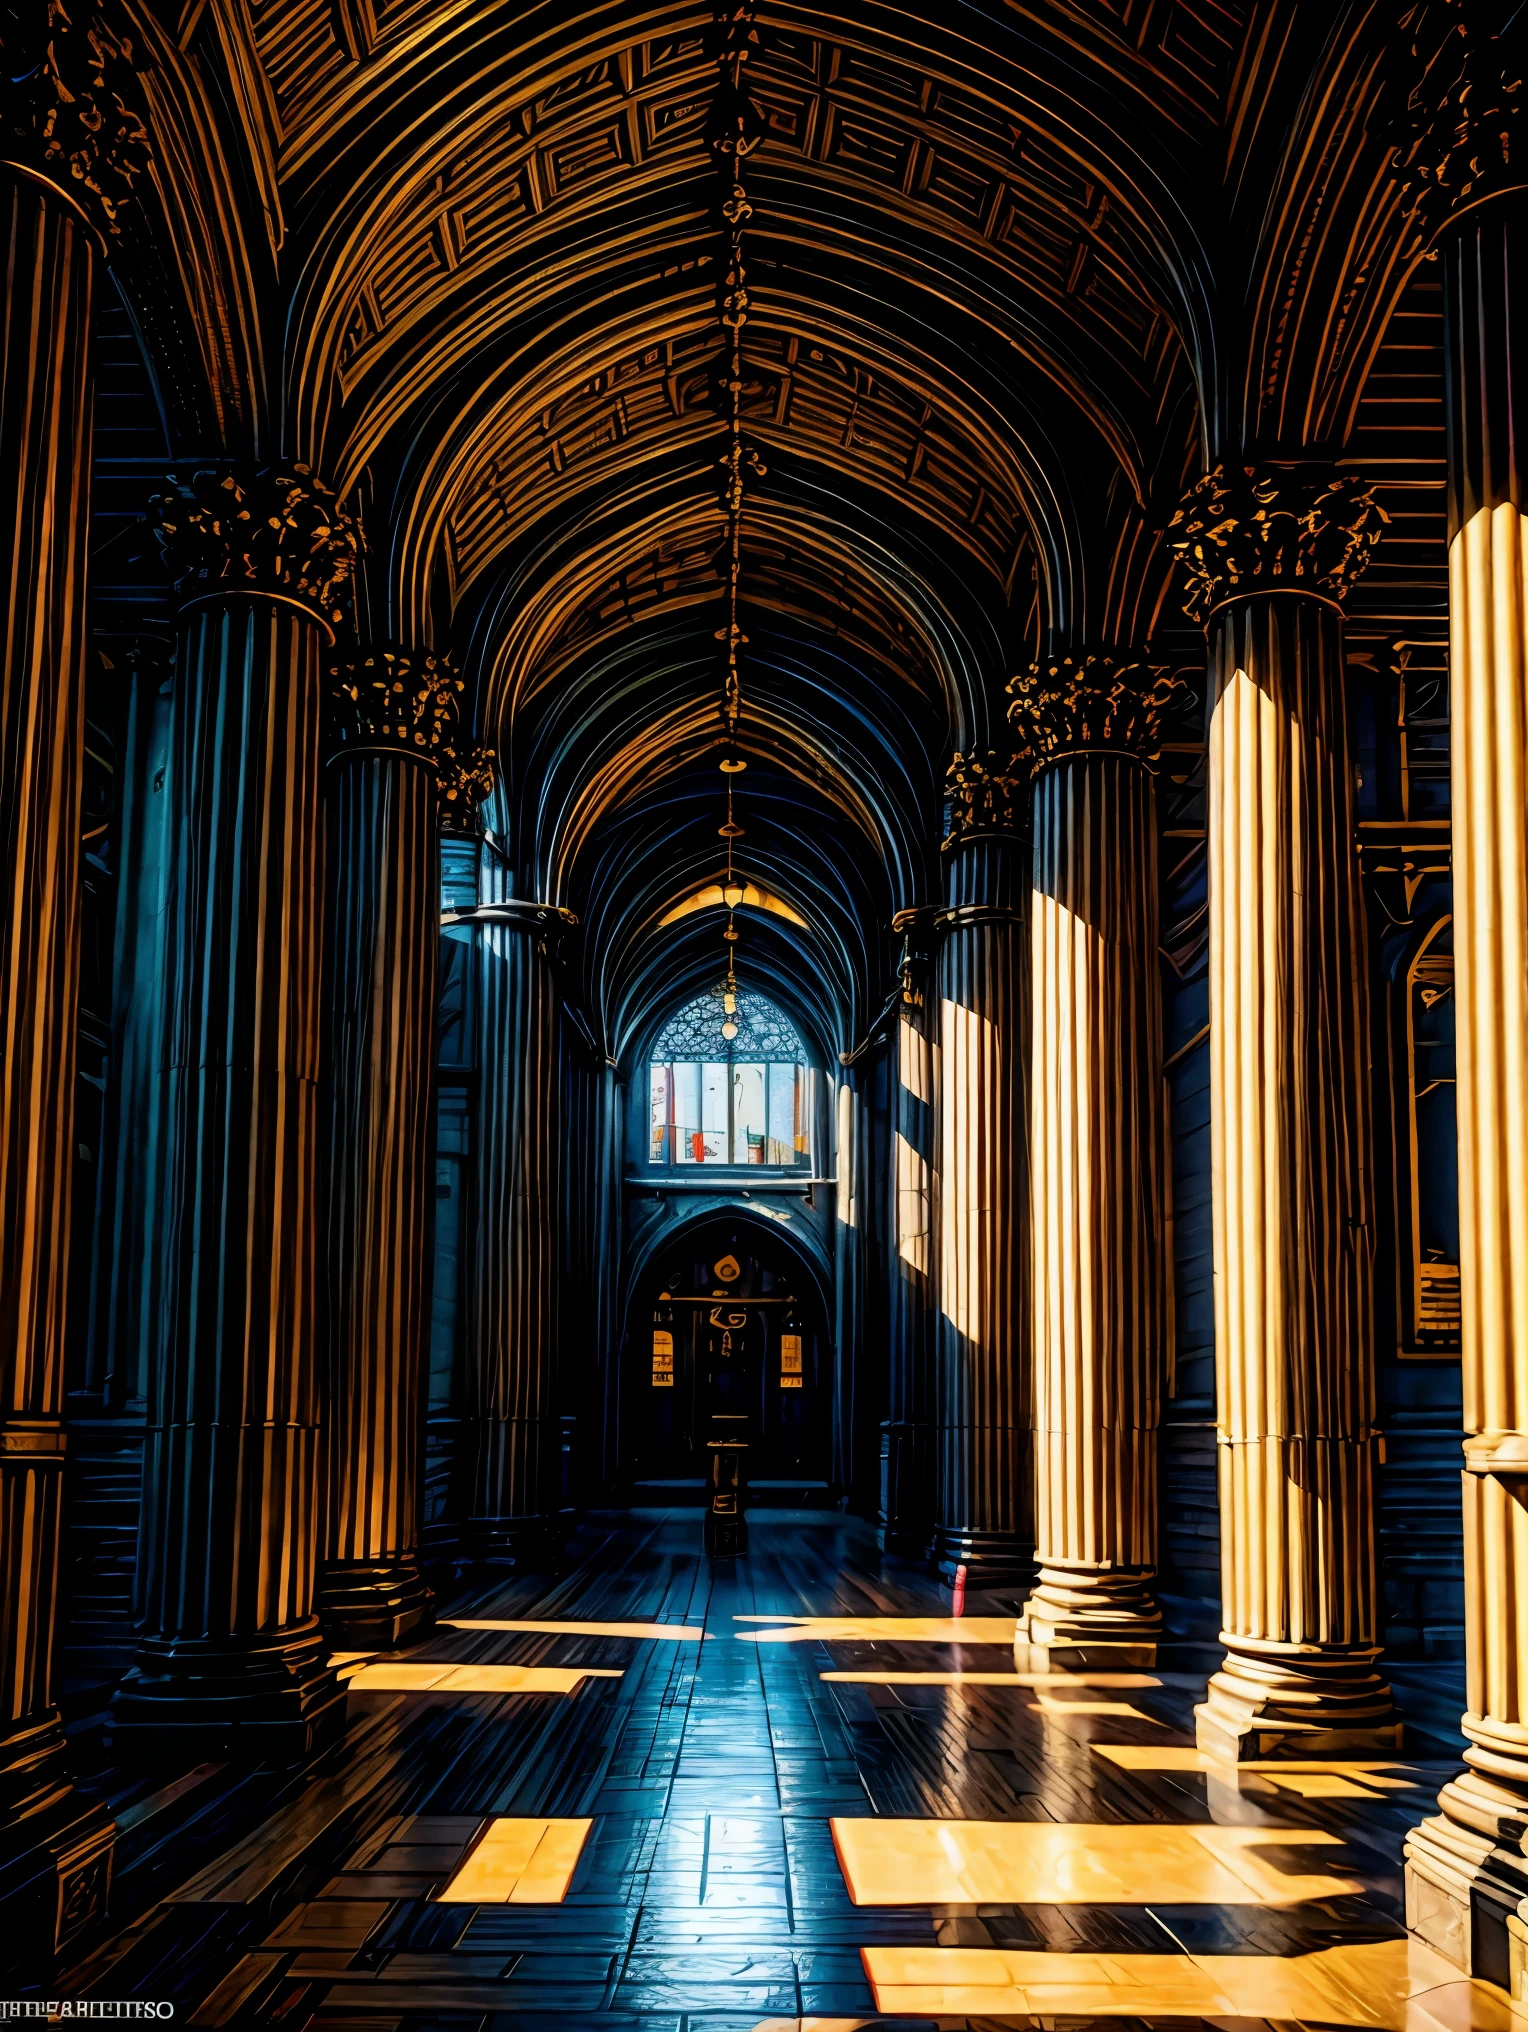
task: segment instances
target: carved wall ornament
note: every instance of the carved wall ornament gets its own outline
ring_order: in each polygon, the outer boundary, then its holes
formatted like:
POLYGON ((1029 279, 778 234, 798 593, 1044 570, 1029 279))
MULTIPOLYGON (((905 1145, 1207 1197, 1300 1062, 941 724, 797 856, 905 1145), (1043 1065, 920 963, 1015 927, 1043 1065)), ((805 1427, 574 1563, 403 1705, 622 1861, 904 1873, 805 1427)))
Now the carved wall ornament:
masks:
POLYGON ((457 697, 464 687, 448 655, 381 646, 355 655, 330 669, 335 684, 330 698, 332 731, 336 750, 359 745, 398 745, 436 760, 455 753, 451 745, 457 725, 457 697))
POLYGON ((1528 26, 1516 0, 1421 0, 1400 10, 1396 28, 1388 40, 1384 128, 1392 145, 1395 176, 1404 203, 1430 242, 1457 213, 1495 195, 1528 186, 1521 122, 1528 26))
POLYGON ((944 788, 947 810, 947 833, 941 847, 948 850, 971 834, 1021 831, 1025 821, 1025 801, 1030 779, 1029 758, 1021 753, 991 749, 963 754, 957 750, 948 768, 944 788))
POLYGON ((195 472, 186 480, 169 479, 168 491, 151 499, 148 518, 182 600, 231 587, 280 593, 312 606, 336 622, 350 598, 356 560, 363 546, 360 525, 302 464, 288 468, 242 465, 195 472))
POLYGON ((1126 752, 1148 763, 1156 761, 1160 749, 1162 713, 1185 687, 1168 669, 1121 652, 1083 650, 1047 658, 1009 681, 1009 720, 1026 742, 1036 768, 1070 753, 1103 750, 1126 752))
POLYGON ((1369 485, 1357 476, 1294 466, 1220 465, 1193 485, 1167 527, 1166 543, 1183 561, 1187 581, 1183 601, 1190 618, 1203 622, 1219 603, 1250 593, 1285 590, 1310 592, 1340 602, 1364 569, 1389 520, 1369 485))
POLYGON ((494 788, 496 779, 496 757, 493 748, 474 744, 458 752, 453 746, 441 750, 439 785, 441 831, 445 834, 460 837, 474 837, 480 831, 480 809, 494 788))
POLYGON ((48 0, 35 44, 24 41, 9 29, 0 31, 0 158, 34 172, 72 198, 102 235, 119 235, 121 214, 149 163, 149 136, 137 109, 131 41, 113 35, 102 22, 92 0, 48 0))

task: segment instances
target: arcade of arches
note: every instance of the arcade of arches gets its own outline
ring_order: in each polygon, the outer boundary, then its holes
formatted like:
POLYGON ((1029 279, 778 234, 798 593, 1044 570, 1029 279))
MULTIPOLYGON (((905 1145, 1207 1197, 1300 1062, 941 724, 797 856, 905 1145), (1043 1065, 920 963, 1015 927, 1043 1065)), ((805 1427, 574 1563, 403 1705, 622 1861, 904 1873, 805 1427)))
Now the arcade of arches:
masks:
POLYGON ((1528 325, 1527 17, 1513 0, 649 0, 8 0, 0 82, 0 513, 7 559, 0 724, 0 1953, 10 1996, 234 2026, 648 2031, 1106 2021, 1504 2028, 1528 2005, 1528 514, 1514 329, 1528 325))

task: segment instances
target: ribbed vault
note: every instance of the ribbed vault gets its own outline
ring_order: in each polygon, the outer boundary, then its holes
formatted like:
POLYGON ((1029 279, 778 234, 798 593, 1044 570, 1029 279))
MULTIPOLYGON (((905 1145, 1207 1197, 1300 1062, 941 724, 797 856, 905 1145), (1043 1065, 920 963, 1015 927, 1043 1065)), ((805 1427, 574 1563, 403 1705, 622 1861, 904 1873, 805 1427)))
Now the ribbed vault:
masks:
MULTIPOLYGON (((940 10, 849 0, 833 7, 757 6, 748 67, 748 320, 739 357, 741 426, 767 471, 750 482, 742 533, 744 871, 800 913, 750 926, 750 950, 793 980, 803 1023, 842 1049, 886 986, 890 915, 936 886, 939 779, 951 752, 1002 743, 1005 679, 1048 642, 1149 641, 1162 620, 1172 567, 1159 537, 1188 480, 1227 445, 1340 445, 1408 260, 1375 111, 1386 23, 1359 6, 1320 26, 1240 1, 940 10)), ((174 34, 142 8, 147 87, 162 136, 157 197, 181 271, 140 314, 152 350, 202 358, 207 384, 165 386, 177 449, 296 456, 330 479, 375 533, 362 578, 361 628, 454 650, 480 737, 499 751, 505 840, 522 893, 564 903, 584 919, 582 994, 612 1047, 716 960, 708 912, 661 924, 673 904, 718 877, 723 512, 717 500, 728 351, 718 319, 725 252, 716 139, 720 16, 687 0, 570 10, 518 0, 253 0, 248 11, 187 7, 174 34), (265 240, 213 229, 255 189, 265 240)))

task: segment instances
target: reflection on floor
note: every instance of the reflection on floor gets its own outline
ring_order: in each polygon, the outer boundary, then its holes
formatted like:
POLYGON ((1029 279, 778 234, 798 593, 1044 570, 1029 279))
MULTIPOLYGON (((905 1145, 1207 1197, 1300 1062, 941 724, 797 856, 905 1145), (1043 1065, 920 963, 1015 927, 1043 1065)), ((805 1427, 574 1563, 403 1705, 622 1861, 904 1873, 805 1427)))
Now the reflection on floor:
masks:
POLYGON ((742 1630, 735 1632, 743 1641, 765 1643, 892 1641, 902 1644, 937 1644, 965 1648, 995 1644, 1012 1653, 1017 1617, 970 1616, 965 1618, 904 1616, 770 1617, 750 1613, 733 1619, 742 1624, 770 1624, 774 1627, 742 1630))
POLYGON ((833 1683, 887 1685, 945 1685, 974 1684, 1075 1689, 1104 1687, 1118 1689, 1161 1686, 1164 1682, 1155 1676, 1106 1672, 1044 1673, 1005 1671, 945 1671, 832 1670, 821 1673, 822 1680, 833 1683))
POLYGON ((866 1949, 865 1961, 880 2009, 902 2015, 928 2013, 947 2023, 951 2013, 978 2013, 1005 2022, 1042 2016, 1154 2019, 1243 2018, 1385 2028, 1398 2032, 1430 2032, 1455 2027, 1508 2032, 1517 2021, 1503 1998, 1476 1984, 1461 1995, 1457 1969, 1415 1941, 1389 1940, 1292 1955, 1058 1954, 982 1949, 866 1949))
POLYGON ((1298 1852, 1320 1845, 1342 1845, 1340 1836, 1321 1829, 1109 1823, 834 1819, 833 1838, 851 1898, 859 1905, 902 1905, 916 1884, 920 1902, 945 1905, 1292 1905, 1361 1893, 1362 1882, 1318 1871, 1319 1859, 1298 1852))
POLYGON ((1419 1767, 1389 1762, 1252 1762, 1240 1764, 1234 1774, 1226 1774, 1218 1761, 1194 1747, 1157 1744, 1142 1745, 1094 1743, 1095 1752, 1129 1771, 1194 1771, 1206 1774, 1212 1799, 1217 1782, 1231 1783, 1242 1795, 1273 1794, 1282 1789, 1307 1797, 1366 1798, 1392 1790, 1417 1791, 1425 1784, 1419 1767))
POLYGON ((640 1621, 583 1621, 572 1619, 531 1620, 441 1618, 442 1627, 503 1632, 577 1636, 623 1637, 646 1640, 701 1642, 707 1634, 702 1626, 640 1621))
POLYGON ((378 1692, 383 1691, 571 1694, 585 1677, 622 1677, 621 1669, 585 1666, 563 1667, 402 1662, 380 1662, 358 1666, 347 1675, 352 1691, 378 1692))
POLYGON ((592 1823, 587 1819, 544 1819, 498 1818, 489 1822, 445 1887, 437 1894, 438 1902, 475 1905, 511 1903, 560 1904, 564 1900, 592 1823))
POLYGON ((121 1829, 114 1932, 54 1990, 72 1998, 165 2000, 190 2027, 314 2027, 316 2032, 743 2032, 1055 2024, 1374 2026, 1402 2032, 1528 2032, 1500 1998, 1402 1935, 1398 1855, 1450 1766, 1392 1763, 1218 1768, 1194 1748, 1190 1713, 1203 1681, 1181 1670, 1068 1676, 1012 1670, 1013 1598, 982 1598, 956 1623, 918 1567, 881 1560, 865 1527, 840 1517, 767 1512, 752 1520, 748 1558, 707 1564, 695 1512, 645 1512, 582 1526, 561 1576, 499 1578, 454 1600, 451 1621, 395 1658, 348 1654, 351 1724, 344 1742, 301 1773, 252 1772, 224 1764, 96 1776, 121 1829))

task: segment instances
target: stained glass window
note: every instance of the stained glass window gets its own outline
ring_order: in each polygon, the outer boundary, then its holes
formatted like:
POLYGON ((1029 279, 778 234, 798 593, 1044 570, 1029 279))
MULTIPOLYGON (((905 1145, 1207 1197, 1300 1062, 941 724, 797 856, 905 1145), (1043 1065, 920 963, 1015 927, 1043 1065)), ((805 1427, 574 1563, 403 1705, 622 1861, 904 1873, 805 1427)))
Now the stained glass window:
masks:
POLYGON ((702 995, 673 1016, 658 1036, 650 1066, 650 1161, 659 1165, 719 1164, 797 1165, 809 1162, 805 1101, 806 1048, 794 1025, 771 1001, 753 991, 738 989, 735 1011, 726 1011, 719 988, 702 995), (722 1035, 722 1024, 730 1019, 738 1033, 729 1040, 722 1035))

